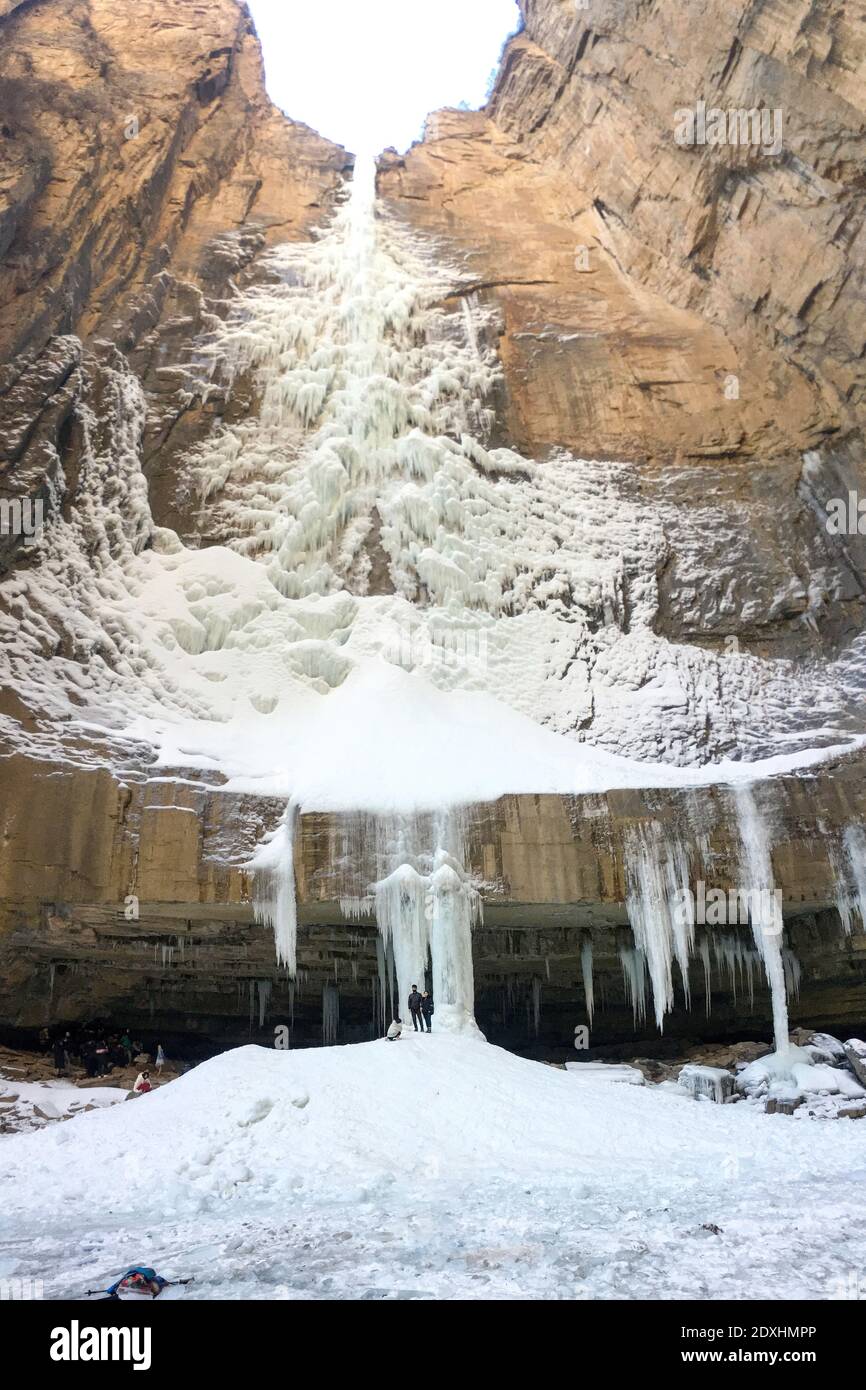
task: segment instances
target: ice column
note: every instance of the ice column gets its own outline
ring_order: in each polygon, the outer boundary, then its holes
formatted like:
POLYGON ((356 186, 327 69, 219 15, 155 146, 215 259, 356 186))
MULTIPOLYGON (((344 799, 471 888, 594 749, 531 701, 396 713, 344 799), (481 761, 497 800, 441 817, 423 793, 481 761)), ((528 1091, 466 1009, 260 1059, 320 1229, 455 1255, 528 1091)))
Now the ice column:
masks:
POLYGON ((749 894, 751 925, 756 946, 762 959, 771 992, 775 1043, 777 1052, 784 1053, 789 1049, 789 1026, 785 974, 782 951, 783 918, 775 887, 770 848, 768 827, 758 808, 752 787, 747 785, 736 790, 735 802, 741 846, 740 868, 743 879, 742 887, 749 894))
POLYGON ((474 973, 472 953, 472 928, 478 913, 478 896, 446 854, 440 852, 437 856, 438 863, 430 882, 432 902, 431 954, 437 1026, 454 1032, 477 1031, 474 1016, 474 973))
POLYGON ((278 962, 285 967, 290 978, 294 978, 297 972, 297 916, 294 865, 294 841, 298 812, 297 804, 290 802, 277 830, 261 847, 252 861, 255 877, 254 915, 256 921, 273 929, 278 962))
POLYGON ((580 954, 582 975, 585 995, 587 1014, 587 1020, 590 1028, 592 1027, 594 1011, 593 951, 593 945, 591 933, 587 930, 582 933, 580 954))
POLYGON ((403 864, 375 887, 375 916, 386 950, 392 950, 398 985, 398 1010, 402 1018, 406 1012, 408 996, 414 983, 423 990, 430 944, 430 927, 427 897, 428 880, 409 864, 403 864))

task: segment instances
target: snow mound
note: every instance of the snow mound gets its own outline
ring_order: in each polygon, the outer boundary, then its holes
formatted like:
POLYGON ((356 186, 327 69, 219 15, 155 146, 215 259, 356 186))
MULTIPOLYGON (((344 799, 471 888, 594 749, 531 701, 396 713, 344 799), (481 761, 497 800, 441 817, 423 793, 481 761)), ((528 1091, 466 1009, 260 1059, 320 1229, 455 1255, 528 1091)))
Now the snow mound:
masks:
MULTIPOLYGON (((710 1167, 743 1148, 772 1175, 779 1156, 766 1118, 747 1107, 695 1107, 701 1118, 684 1141, 681 1099, 649 1087, 611 1084, 582 1065, 580 1085, 570 1073, 523 1059, 470 1036, 435 1034, 365 1044, 288 1052, 249 1046, 221 1055, 135 1103, 92 1113, 75 1122, 5 1141, 0 1206, 4 1225, 36 1212, 44 1220, 57 1207, 71 1220, 78 1210, 90 1222, 109 1214, 189 1214, 212 1209, 214 1202, 292 1203, 318 1199, 363 1202, 399 1183, 416 1179, 419 1165, 430 1164, 454 1182, 523 1177, 540 1171, 571 1183, 590 1170, 643 1173, 699 1163, 710 1167)), ((791 1137, 787 1171, 808 1173, 815 1162, 816 1142, 831 1169, 850 1159, 845 1142, 825 1152, 820 1140, 791 1137)))

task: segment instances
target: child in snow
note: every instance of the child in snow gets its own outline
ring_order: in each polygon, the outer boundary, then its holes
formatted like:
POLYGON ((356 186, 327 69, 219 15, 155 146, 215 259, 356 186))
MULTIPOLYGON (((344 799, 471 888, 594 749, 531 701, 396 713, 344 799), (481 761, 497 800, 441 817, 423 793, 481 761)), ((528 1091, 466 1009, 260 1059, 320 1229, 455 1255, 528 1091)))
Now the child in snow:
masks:
POLYGON ((170 1282, 148 1267, 133 1267, 116 1283, 109 1288, 106 1292, 110 1298, 115 1299, 122 1293, 150 1294, 155 1299, 170 1282))
POLYGON ((387 1032, 387 1040, 395 1041, 400 1039, 402 1032, 402 1024, 399 1018, 395 1018, 392 1022, 387 1032))
POLYGON ((137 1078, 133 1088, 134 1094, 145 1094, 149 1092, 153 1089, 148 1070, 143 1070, 137 1078))

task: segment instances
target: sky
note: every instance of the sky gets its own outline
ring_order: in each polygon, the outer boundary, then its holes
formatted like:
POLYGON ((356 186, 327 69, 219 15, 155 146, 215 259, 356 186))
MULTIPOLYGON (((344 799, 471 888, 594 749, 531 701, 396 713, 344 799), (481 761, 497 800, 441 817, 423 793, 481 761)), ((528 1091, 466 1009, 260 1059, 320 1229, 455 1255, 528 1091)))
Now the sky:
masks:
POLYGON ((292 118, 304 122, 355 153, 377 152, 391 144, 403 152, 421 133, 425 117, 432 110, 465 102, 475 109, 483 105, 490 77, 507 35, 516 29, 519 18, 516 0, 312 0, 248 0, 263 46, 271 98, 292 118))

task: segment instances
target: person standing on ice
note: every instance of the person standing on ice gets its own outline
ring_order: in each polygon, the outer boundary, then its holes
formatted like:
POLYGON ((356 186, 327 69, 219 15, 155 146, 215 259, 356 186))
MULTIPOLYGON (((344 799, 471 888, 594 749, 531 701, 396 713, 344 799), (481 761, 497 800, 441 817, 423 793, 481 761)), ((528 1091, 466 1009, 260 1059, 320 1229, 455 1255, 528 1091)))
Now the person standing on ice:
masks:
POLYGON ((155 1061, 155 1064, 158 1075, 161 1075, 162 1069, 165 1064, 165 1055, 161 1043, 158 1043, 155 1061))
POLYGON ((432 1032, 431 1021, 434 1010, 434 1002, 432 994, 426 990, 423 993, 421 1003, 421 1010, 423 1021, 426 1025, 427 1034, 432 1032))
POLYGON ((398 1040, 402 1034, 402 1023, 399 1018, 395 1018, 392 1022, 387 1032, 387 1040, 393 1041, 398 1040))
POLYGON ((417 984, 413 984, 408 1003, 409 1008, 412 1018, 414 1031, 424 1031, 422 1016, 422 997, 418 990, 417 984))

